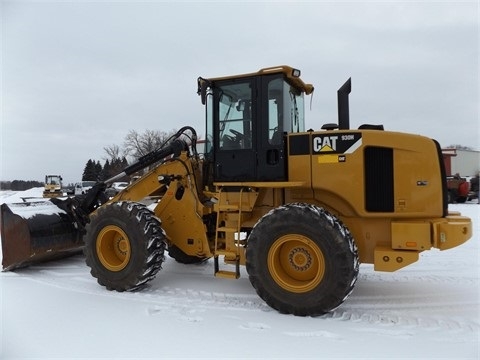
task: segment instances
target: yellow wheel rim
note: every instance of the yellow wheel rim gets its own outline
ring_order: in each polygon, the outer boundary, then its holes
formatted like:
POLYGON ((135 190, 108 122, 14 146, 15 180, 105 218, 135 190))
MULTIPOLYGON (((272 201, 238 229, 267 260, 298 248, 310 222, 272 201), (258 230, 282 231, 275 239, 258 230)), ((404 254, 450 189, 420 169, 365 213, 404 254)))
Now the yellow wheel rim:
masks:
POLYGON ((114 225, 110 225, 103 228, 97 236, 96 247, 98 258, 103 266, 108 270, 116 272, 123 270, 127 265, 131 256, 131 250, 129 238, 126 234, 120 227, 114 225))
POLYGON ((296 234, 291 234, 280 237, 276 240, 271 247, 268 253, 268 269, 275 282, 284 289, 290 292, 299 293, 304 293, 312 290, 320 284, 324 276, 325 270, 325 262, 323 254, 320 248, 311 240, 304 236, 296 234))

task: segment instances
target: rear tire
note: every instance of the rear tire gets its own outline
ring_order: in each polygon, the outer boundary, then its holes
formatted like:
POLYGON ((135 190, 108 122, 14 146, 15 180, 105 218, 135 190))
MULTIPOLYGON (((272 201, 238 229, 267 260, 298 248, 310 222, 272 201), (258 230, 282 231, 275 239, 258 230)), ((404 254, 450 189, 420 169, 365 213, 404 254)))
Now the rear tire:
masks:
POLYGON ((306 204, 295 203, 276 208, 260 219, 254 227, 248 239, 246 255, 246 267, 250 281, 260 297, 269 305, 280 312, 302 316, 315 316, 324 314, 338 307, 352 291, 358 275, 359 268, 358 251, 350 232, 339 220, 322 208, 306 204))
POLYGON ((155 277, 156 273, 160 270, 164 260, 165 236, 159 219, 155 217, 153 213, 143 205, 135 202, 118 202, 101 206, 96 212, 91 215, 90 222, 86 227, 85 248, 86 263, 91 269, 91 274, 97 279, 98 283, 110 290, 123 291, 135 290, 155 277))

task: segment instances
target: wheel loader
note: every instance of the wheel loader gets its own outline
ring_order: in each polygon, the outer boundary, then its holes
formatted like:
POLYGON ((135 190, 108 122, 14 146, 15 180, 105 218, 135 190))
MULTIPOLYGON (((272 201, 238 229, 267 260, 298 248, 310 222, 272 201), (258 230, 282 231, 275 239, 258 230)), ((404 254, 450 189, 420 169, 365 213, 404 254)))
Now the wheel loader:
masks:
POLYGON ((319 124, 319 129, 305 129, 304 97, 313 93, 314 87, 300 79, 300 70, 287 66, 277 66, 242 75, 211 78, 197 78, 198 92, 206 110, 206 137, 202 150, 198 151, 196 130, 188 126, 181 129, 162 146, 126 168, 122 173, 96 185, 84 195, 65 199, 52 199, 42 204, 2 204, 1 228, 4 271, 83 249, 91 275, 108 290, 131 291, 142 288, 161 269, 166 253, 178 262, 188 264, 213 261, 215 277, 234 279, 240 278, 240 267, 245 266, 251 283, 260 297, 278 312, 302 316, 316 316, 329 312, 341 305, 353 290, 361 263, 372 264, 377 271, 396 271, 417 261, 421 252, 434 248, 445 250, 461 245, 473 235, 471 219, 448 210, 446 178, 441 148, 435 140, 418 135, 385 131, 382 125, 363 124, 354 129, 350 128, 348 99, 351 88, 351 78, 338 91, 338 123, 319 124), (105 196, 106 186, 127 175, 137 174, 143 170, 143 175, 112 198, 105 196))
POLYGON ((59 175, 46 175, 45 178, 44 188, 43 195, 44 198, 59 197, 63 196, 62 183, 63 178, 59 175))

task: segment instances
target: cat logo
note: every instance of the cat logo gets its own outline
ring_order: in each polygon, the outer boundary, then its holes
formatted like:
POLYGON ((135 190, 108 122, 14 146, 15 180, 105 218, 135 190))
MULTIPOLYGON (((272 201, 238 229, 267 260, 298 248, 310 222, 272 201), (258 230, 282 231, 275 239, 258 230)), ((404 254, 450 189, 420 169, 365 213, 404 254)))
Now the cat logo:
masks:
POLYGON ((321 134, 313 136, 313 143, 312 145, 313 153, 322 154, 320 153, 339 154, 347 154, 352 153, 360 147, 362 143, 362 138, 361 133, 350 133, 344 134, 340 133, 335 135, 321 135, 321 134))
POLYGON ((318 163, 332 163, 345 162, 346 158, 345 154, 350 154, 356 151, 362 145, 362 138, 361 133, 340 133, 333 135, 317 135, 313 136, 313 142, 312 146, 313 154, 318 154, 318 163))
POLYGON ((313 150, 315 153, 318 152, 327 151, 329 152, 336 151, 336 145, 338 137, 338 136, 317 136, 313 138, 313 150))

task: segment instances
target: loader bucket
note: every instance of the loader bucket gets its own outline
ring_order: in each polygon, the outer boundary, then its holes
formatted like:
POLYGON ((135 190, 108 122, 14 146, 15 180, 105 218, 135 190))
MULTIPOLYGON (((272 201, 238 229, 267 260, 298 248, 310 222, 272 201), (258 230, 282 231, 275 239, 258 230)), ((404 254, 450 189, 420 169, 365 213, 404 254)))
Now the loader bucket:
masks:
POLYGON ((3 261, 2 259, 3 272, 36 263, 66 257, 81 252, 83 245, 81 232, 76 227, 71 215, 58 207, 50 201, 37 202, 1 205, 0 230, 2 245, 3 261))

